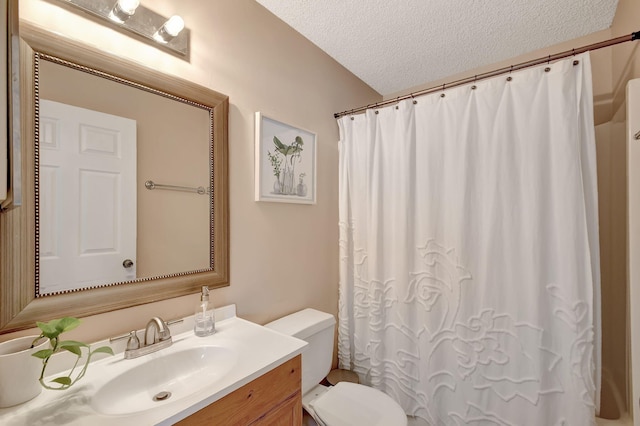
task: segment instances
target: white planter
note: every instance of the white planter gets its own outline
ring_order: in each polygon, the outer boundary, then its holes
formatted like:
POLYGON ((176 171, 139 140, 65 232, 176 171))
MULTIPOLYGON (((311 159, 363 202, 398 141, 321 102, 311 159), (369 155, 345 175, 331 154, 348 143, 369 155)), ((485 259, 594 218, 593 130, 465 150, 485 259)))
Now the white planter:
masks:
POLYGON ((38 380, 42 367, 42 360, 30 355, 36 352, 47 348, 49 343, 48 339, 43 339, 39 345, 31 349, 30 347, 33 341, 37 336, 27 336, 14 339, 6 342, 0 343, 0 408, 10 407, 27 401, 35 397, 41 392, 42 388, 38 380))

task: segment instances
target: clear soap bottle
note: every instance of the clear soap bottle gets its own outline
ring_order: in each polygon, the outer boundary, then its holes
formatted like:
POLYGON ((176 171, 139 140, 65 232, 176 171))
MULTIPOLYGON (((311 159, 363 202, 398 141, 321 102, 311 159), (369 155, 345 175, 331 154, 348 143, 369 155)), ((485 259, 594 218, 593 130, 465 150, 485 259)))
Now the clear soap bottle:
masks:
POLYGON ((203 286, 199 304, 197 305, 194 318, 195 322, 194 329, 195 336, 203 337, 211 335, 215 333, 215 318, 213 306, 209 302, 209 289, 207 286, 203 286))

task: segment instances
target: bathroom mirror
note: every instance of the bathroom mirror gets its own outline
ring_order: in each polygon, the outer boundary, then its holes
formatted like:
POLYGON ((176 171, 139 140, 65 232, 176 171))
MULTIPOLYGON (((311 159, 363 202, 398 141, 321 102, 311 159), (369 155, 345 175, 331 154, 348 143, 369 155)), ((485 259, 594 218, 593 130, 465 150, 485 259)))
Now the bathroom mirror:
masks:
POLYGON ((197 292, 205 284, 212 288, 228 285, 228 97, 197 85, 112 56, 21 22, 21 68, 23 144, 23 184, 28 202, 22 208, 0 214, 0 333, 32 327, 35 321, 66 315, 84 316, 197 292), (128 160, 128 165, 114 172, 110 158, 104 172, 55 152, 56 139, 66 140, 70 137, 64 131, 66 120, 95 116, 97 121, 73 122, 71 128, 81 128, 80 139, 70 152, 85 151, 128 160), (61 246, 71 242, 75 244, 65 250, 86 255, 90 262, 78 267, 66 261, 50 266, 51 260, 59 261, 61 246), (76 188, 70 197, 56 198, 59 188, 72 186, 77 180, 76 188), (124 152, 127 130, 133 137, 133 147, 124 152), (73 162, 71 178, 59 171, 73 162), (113 256, 103 264, 95 259, 110 252, 113 256), (74 281, 77 271, 89 271, 89 275, 74 281), (65 230, 65 220, 82 231, 65 230), (121 242, 127 235, 133 242, 133 249, 121 242), (120 119, 122 128, 111 127, 114 117, 120 119), (115 276, 97 274, 101 268, 109 273, 118 270, 115 276), (79 93, 90 94, 83 101, 78 98, 79 93), (60 273, 56 282, 49 277, 60 273))
POLYGON ((36 140, 39 151, 38 163, 36 235, 39 251, 36 261, 36 296, 44 296, 156 277, 204 271, 211 267, 211 206, 210 123, 211 107, 198 105, 183 98, 158 94, 146 88, 124 84, 112 77, 88 72, 74 64, 41 53, 36 56, 37 114, 39 129, 36 140))

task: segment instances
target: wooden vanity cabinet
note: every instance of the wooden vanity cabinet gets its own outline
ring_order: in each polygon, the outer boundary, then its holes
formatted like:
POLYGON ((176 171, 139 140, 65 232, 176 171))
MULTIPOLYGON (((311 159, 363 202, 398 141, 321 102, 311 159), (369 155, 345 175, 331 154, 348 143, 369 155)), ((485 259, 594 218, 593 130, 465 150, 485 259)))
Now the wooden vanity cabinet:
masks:
POLYGON ((177 423, 181 426, 198 426, 203 425, 228 426, 300 426, 302 422, 301 373, 301 356, 299 355, 259 377, 246 385, 177 423))

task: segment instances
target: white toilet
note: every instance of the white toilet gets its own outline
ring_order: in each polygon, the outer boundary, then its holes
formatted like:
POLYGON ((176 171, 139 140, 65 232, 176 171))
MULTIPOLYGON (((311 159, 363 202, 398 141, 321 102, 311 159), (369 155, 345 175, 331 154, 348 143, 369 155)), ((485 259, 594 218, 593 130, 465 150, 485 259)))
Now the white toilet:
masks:
POLYGON ((303 309, 265 325, 273 330, 307 341, 308 345, 302 354, 302 384, 303 406, 320 426, 407 426, 407 417, 399 404, 383 392, 360 384, 341 382, 331 388, 318 384, 330 372, 333 354, 335 318, 330 314, 311 309, 303 309))

